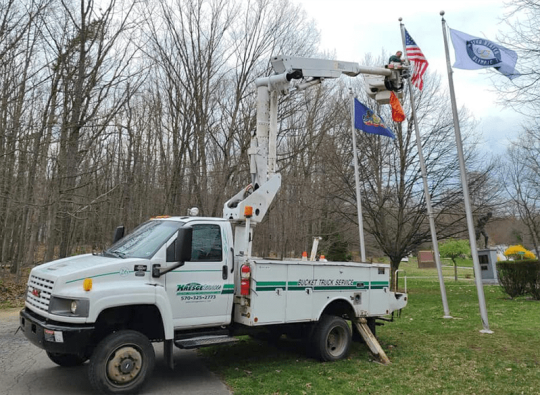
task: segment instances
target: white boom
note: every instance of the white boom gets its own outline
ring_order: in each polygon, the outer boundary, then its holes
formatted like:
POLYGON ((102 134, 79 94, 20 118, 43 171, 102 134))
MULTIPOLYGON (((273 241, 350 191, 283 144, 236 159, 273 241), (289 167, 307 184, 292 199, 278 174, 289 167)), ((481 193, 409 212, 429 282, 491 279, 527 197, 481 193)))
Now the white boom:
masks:
POLYGON ((381 92, 385 90, 384 81, 391 87, 399 91, 401 84, 401 76, 402 70, 361 66, 357 63, 322 59, 305 58, 279 55, 272 58, 271 63, 276 74, 266 77, 259 78, 255 81, 257 88, 257 121, 256 132, 252 136, 249 150, 250 162, 251 183, 230 199, 224 204, 223 217, 236 223, 236 250, 249 256, 251 248, 251 226, 261 222, 281 186, 281 177, 277 170, 277 113, 278 93, 284 94, 305 89, 319 83, 328 78, 338 78, 343 74, 353 77, 363 74, 376 78, 384 83, 374 88, 367 84, 368 94, 377 100, 373 91, 381 92), (254 207, 252 216, 245 217, 245 206, 254 207), (291 80, 304 80, 292 87, 291 80))

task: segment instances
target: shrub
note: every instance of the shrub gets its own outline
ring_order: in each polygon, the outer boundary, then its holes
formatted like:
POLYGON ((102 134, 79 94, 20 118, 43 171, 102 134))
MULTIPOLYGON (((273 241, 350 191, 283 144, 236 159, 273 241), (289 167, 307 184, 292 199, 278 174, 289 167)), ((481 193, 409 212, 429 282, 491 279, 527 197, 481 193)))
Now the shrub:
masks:
POLYGON ((536 268, 536 276, 532 275, 529 284, 528 288, 528 292, 531 294, 532 298, 536 300, 540 300, 540 264, 539 262, 536 268))
POLYGON ((540 300, 540 262, 537 260, 521 260, 517 261, 500 261, 496 263, 499 282, 505 293, 509 295, 512 298, 529 294, 536 300, 540 300))
POLYGON ((524 248, 523 246, 519 245, 512 245, 514 246, 510 246, 506 251, 505 249, 504 255, 515 260, 522 259, 536 259, 536 256, 530 251, 524 248))

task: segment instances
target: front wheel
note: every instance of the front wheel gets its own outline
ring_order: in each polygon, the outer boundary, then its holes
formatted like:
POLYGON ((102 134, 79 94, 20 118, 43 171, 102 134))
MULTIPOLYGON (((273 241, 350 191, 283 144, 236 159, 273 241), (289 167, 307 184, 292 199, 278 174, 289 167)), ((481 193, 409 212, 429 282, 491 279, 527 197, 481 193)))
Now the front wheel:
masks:
POLYGON ((122 330, 109 335, 98 344, 90 360, 88 372, 90 382, 95 389, 104 394, 122 394, 138 392, 144 384, 146 378, 152 371, 154 367, 155 357, 153 346, 146 336, 136 331, 130 330, 122 330))
POLYGON ((351 331, 346 321, 342 318, 335 316, 327 315, 323 315, 318 323, 313 336, 314 349, 316 357, 323 361, 333 361, 345 358, 349 352, 351 344, 351 331))
POLYGON ((47 351, 46 353, 50 360, 60 366, 65 367, 70 367, 79 366, 83 364, 88 359, 87 357, 74 354, 69 354, 55 353, 47 351))

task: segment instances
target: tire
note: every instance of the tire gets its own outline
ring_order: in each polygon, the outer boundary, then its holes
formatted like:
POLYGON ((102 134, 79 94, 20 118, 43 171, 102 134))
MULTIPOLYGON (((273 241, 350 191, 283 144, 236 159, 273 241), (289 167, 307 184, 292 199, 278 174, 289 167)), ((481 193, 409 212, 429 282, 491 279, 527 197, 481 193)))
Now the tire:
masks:
POLYGON ((55 353, 47 351, 46 353, 50 360, 56 364, 63 367, 70 367, 79 366, 85 363, 88 359, 87 357, 74 354, 67 354, 55 353))
POLYGON ((313 336, 313 349, 316 357, 322 361, 335 361, 345 358, 349 352, 351 344, 351 331, 349 326, 344 319, 336 316, 323 315, 318 323, 313 336))
POLYGON ((136 331, 130 330, 122 330, 109 335, 98 344, 90 360, 88 372, 89 380, 94 389, 104 394, 119 394, 136 393, 142 388, 148 375, 153 371, 155 360, 155 354, 153 346, 146 336, 136 331))

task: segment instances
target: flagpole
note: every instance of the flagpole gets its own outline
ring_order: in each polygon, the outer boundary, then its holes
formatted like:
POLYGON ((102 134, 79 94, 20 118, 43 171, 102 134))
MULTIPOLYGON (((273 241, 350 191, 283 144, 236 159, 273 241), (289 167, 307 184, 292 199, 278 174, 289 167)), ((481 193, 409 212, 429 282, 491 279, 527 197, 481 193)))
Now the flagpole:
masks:
POLYGON ((481 333, 494 333, 489 329, 489 325, 483 286, 481 275, 481 271, 477 251, 476 238, 470 201, 466 170, 457 108, 453 80, 453 71, 450 62, 449 51, 447 39, 447 35, 446 22, 444 18, 444 11, 441 11, 443 37, 444 41, 447 67, 453 118, 454 127, 458 156, 460 167, 461 180, 463 192, 469 238, 477 291, 478 296, 480 313, 483 326, 481 333))
MULTIPOLYGON (((420 165, 423 182, 426 205, 429 221, 435 262, 437 269, 444 314, 443 318, 448 319, 454 318, 450 314, 442 270, 442 268, 438 246, 438 241, 429 190, 427 178, 427 173, 423 153, 417 118, 416 113, 415 101, 413 93, 412 84, 409 77, 409 79, 407 83, 411 105, 411 109, 415 131, 416 141, 420 165)), ((404 59, 407 60, 406 44, 404 28, 404 24, 400 22, 403 19, 399 17, 403 48, 404 59)))
POLYGON ((351 103, 351 128, 353 148, 353 155, 355 175, 356 198, 357 202, 357 211, 359 232, 360 248, 360 252, 361 262, 366 262, 365 248, 363 228, 363 221, 361 200, 360 189, 359 177, 358 164, 357 152, 356 139, 356 133, 354 123, 354 113, 355 109, 353 91, 352 93, 352 88, 349 88, 349 92, 351 103))

